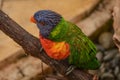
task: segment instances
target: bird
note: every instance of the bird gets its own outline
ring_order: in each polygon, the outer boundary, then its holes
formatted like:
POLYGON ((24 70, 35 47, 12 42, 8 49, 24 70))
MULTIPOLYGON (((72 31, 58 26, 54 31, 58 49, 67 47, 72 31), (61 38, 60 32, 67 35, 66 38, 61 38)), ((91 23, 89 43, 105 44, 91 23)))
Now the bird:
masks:
POLYGON ((81 69, 88 70, 95 70, 99 68, 100 67, 100 63, 96 57, 96 55, 97 51, 95 46, 93 42, 84 34, 80 28, 73 23, 66 20, 65 20, 63 16, 56 12, 51 10, 40 10, 36 12, 35 12, 33 16, 30 18, 31 22, 35 23, 37 26, 39 30, 39 36, 40 42, 47 55, 51 58, 57 60, 63 60, 68 58, 68 62, 69 64, 81 69))

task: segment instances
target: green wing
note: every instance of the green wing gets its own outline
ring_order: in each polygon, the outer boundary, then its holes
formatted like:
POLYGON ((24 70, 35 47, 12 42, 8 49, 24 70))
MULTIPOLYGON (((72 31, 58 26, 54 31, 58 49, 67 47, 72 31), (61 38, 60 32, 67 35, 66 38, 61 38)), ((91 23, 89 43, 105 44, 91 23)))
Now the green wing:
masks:
POLYGON ((54 31, 53 29, 49 37, 49 39, 51 39, 53 41, 57 42, 66 41, 70 46, 70 50, 69 63, 74 65, 80 68, 87 69, 95 69, 99 68, 100 64, 96 58, 95 55, 96 57, 96 50, 95 45, 91 42, 92 41, 88 39, 86 35, 84 35, 84 33, 75 25, 69 22, 67 22, 62 18, 61 22, 54 28, 54 31))
POLYGON ((69 22, 68 21, 69 27, 68 34, 66 36, 66 43, 67 41, 70 45, 70 49, 71 53, 69 57, 69 63, 75 65, 80 68, 87 69, 95 69, 99 68, 100 64, 96 57, 95 58, 96 54, 96 48, 95 46, 90 39, 87 39, 89 38, 85 35, 84 34, 80 29, 81 28, 79 28, 75 25, 69 22))

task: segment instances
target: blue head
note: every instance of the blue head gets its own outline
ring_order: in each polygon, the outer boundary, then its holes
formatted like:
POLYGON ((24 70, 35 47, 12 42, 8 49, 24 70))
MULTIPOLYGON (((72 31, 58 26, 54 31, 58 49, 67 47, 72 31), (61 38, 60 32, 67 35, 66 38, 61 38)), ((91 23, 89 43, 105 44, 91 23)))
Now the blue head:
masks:
POLYGON ((38 28, 39 28, 40 32, 40 33, 43 37, 48 38, 48 37, 50 33, 53 29, 55 26, 56 28, 56 26, 60 21, 62 19, 61 15, 60 15, 57 13, 53 11, 49 10, 41 10, 37 12, 36 12, 33 17, 32 19, 31 17, 32 22, 36 23, 38 28))

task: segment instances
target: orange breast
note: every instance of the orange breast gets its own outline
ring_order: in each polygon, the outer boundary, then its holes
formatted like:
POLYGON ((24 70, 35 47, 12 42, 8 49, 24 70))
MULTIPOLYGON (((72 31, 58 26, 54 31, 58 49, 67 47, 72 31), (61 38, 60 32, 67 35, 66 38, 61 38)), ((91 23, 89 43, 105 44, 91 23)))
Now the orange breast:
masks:
POLYGON ((70 52, 69 48, 69 44, 63 41, 64 42, 54 42, 50 40, 46 39, 41 36, 40 37, 40 41, 42 45, 42 46, 46 52, 49 57, 59 60, 64 59, 69 56, 70 52))

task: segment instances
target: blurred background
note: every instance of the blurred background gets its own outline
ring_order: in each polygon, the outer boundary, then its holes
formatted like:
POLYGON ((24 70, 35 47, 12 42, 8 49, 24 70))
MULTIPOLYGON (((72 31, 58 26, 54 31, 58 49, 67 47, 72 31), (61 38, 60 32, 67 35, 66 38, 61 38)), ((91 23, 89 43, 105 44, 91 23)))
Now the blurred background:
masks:
MULTIPOLYGON (((98 51, 96 57, 100 60, 101 64, 100 70, 88 71, 92 74, 98 74, 100 80, 120 80, 120 55, 118 51, 118 50, 114 44, 112 39, 114 31, 112 26, 113 22, 111 13, 114 4, 114 0, 0 0, 0 9, 3 11, 27 31, 37 37, 39 37, 39 32, 35 24, 34 24, 30 22, 30 18, 36 11, 46 9, 55 11, 61 14, 65 19, 74 23, 79 26, 86 35, 96 44, 97 50, 98 51)), ((51 75, 62 76, 56 72, 47 65, 45 64, 41 65, 41 61, 37 59, 30 56, 26 56, 24 51, 20 46, 7 36, 1 31, 0 32, 0 80, 41 80, 44 78, 43 77, 47 80, 61 80, 50 76, 48 75, 51 75), (44 75, 42 73, 42 68, 41 70, 42 67, 44 71, 44 75), (47 75, 47 77, 44 76, 45 75, 47 75)))

